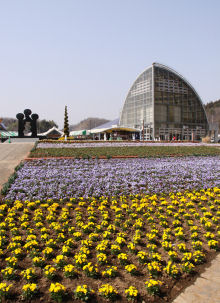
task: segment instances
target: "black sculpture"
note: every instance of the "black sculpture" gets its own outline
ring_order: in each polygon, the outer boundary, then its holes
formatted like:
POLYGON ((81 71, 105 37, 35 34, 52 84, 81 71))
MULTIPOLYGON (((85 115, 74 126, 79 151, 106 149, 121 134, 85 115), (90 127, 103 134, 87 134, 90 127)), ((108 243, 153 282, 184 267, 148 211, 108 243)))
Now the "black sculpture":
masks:
POLYGON ((31 128, 31 137, 37 137, 37 119, 40 117, 36 114, 31 114, 32 113, 30 109, 25 109, 24 111, 24 115, 23 113, 18 113, 16 116, 16 117, 18 120, 18 137, 20 138, 24 137, 24 133, 25 127, 26 122, 30 122, 31 128), (31 117, 29 116, 31 115, 31 117))

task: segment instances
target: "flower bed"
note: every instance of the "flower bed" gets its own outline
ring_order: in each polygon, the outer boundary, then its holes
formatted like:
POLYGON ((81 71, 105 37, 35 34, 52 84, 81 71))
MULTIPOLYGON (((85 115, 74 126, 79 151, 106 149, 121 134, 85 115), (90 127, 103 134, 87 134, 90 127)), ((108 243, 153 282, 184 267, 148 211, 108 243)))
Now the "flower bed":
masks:
POLYGON ((71 159, 59 160, 55 159, 39 160, 26 162, 22 168, 17 173, 17 178, 6 195, 6 199, 14 200, 18 199, 23 201, 27 199, 35 200, 48 198, 59 199, 83 196, 83 197, 94 196, 98 197, 104 195, 104 196, 137 194, 142 193, 165 193, 196 189, 197 188, 206 188, 220 186, 220 176, 219 167, 220 161, 219 157, 189 157, 185 158, 135 159, 84 160, 75 160, 71 159))
POLYGON ((64 144, 60 143, 53 144, 49 143, 39 143, 36 148, 30 153, 30 157, 34 158, 51 157, 79 157, 83 158, 94 157, 99 157, 106 156, 104 157, 123 156, 150 157, 159 157, 190 156, 197 156, 220 155, 220 151, 219 144, 213 145, 207 146, 209 145, 195 144, 185 145, 180 143, 176 144, 175 143, 167 144, 153 143, 148 145, 144 145, 132 143, 131 145, 120 145, 120 143, 104 143, 94 143, 96 144, 91 143, 87 144, 87 143, 64 144))
MULTIPOLYGON (((46 302, 57 301, 72 302, 73 300, 86 301, 91 298, 99 302, 104 302, 109 299, 121 301, 134 300, 138 297, 146 302, 167 302, 176 294, 175 290, 180 289, 185 286, 194 274, 203 270, 204 263, 214 257, 219 247, 220 227, 220 188, 213 188, 199 191, 171 192, 166 196, 157 194, 149 195, 134 195, 115 197, 81 197, 57 200, 47 199, 34 201, 30 200, 9 202, 2 202, 0 206, 0 242, 1 274, 0 297, 15 301, 32 299, 38 301, 46 302)), ((26 164, 20 172, 23 177, 30 175, 30 169, 38 176, 43 170, 37 171, 33 165, 26 164)), ((161 162, 162 171, 166 171, 166 162, 161 162)), ((44 170, 46 165, 51 166, 51 162, 43 162, 44 170)), ((206 158, 206 163, 214 161, 206 158)), ((91 163, 87 161, 87 170, 91 163)), ((63 161, 62 165, 71 163, 63 161)), ((194 163, 193 170, 198 166, 194 163)), ((66 196, 68 192, 63 188, 66 196)), ((203 165, 200 159, 199 166, 203 165)), ((49 169, 46 174, 49 178, 49 169)), ((51 176, 55 171, 51 170, 51 176)))
POLYGON ((203 146, 211 146, 211 147, 215 146, 220 147, 220 144, 212 144, 189 142, 174 142, 176 141, 170 142, 144 142, 140 141, 136 142, 120 142, 115 141, 111 142, 112 141, 99 142, 95 141, 85 142, 67 142, 56 141, 54 142, 39 142, 37 146, 38 149, 43 148, 41 149, 48 148, 79 148, 106 147, 126 147, 145 146, 147 147, 152 146, 156 147, 173 146, 171 147, 176 146, 180 147, 187 146, 193 147, 194 146, 198 147, 203 146))

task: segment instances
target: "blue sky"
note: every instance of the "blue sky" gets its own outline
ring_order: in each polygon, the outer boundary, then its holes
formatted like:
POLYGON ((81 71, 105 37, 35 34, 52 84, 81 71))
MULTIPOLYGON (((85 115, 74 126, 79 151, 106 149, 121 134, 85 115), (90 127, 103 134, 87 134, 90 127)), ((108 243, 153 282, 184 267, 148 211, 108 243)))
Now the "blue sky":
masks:
POLYGON ((29 107, 34 112, 38 113, 41 119, 54 119, 61 127, 63 126, 64 106, 68 106, 70 124, 74 124, 87 117, 100 117, 110 119, 118 117, 129 89, 138 75, 154 62, 160 62, 173 68, 185 77, 195 88, 205 103, 220 98, 220 1, 212 0, 86 0, 0 0, 0 116, 15 117, 17 113, 29 107))

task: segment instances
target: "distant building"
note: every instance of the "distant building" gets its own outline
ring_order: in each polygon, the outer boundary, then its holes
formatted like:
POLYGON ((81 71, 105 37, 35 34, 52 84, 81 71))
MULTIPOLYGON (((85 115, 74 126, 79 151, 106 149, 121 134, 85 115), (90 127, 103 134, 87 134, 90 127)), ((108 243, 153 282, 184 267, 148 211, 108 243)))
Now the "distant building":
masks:
POLYGON ((119 118, 116 119, 108 122, 98 126, 97 127, 90 130, 91 135, 96 139, 103 140, 121 140, 126 139, 130 140, 132 139, 134 140, 139 132, 139 130, 131 127, 126 127, 118 125, 119 121, 119 118))
POLYGON ((79 130, 71 131, 70 134, 71 137, 76 137, 80 138, 78 137, 82 138, 90 135, 90 130, 82 129, 84 130, 79 130))
POLYGON ((144 140, 151 140, 159 139, 163 140, 170 140, 174 138, 177 140, 198 140, 207 135, 208 129, 208 122, 205 110, 202 101, 196 91, 188 81, 174 70, 164 65, 157 63, 153 63, 150 67, 145 70, 135 81, 129 91, 123 106, 118 126, 129 127, 140 130, 140 134, 144 134, 144 140))

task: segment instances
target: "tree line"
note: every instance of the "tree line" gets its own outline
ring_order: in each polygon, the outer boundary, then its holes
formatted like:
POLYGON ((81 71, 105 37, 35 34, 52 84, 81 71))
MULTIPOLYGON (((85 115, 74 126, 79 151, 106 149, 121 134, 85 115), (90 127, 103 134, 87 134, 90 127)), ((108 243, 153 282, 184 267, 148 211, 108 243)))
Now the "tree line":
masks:
MULTIPOLYGON (((43 133, 47 131, 51 128, 55 126, 56 127, 58 127, 57 123, 52 120, 41 119, 43 120, 37 120, 37 127, 38 133, 43 133)), ((3 123, 6 127, 7 131, 17 131, 18 129, 18 120, 14 118, 2 118, 2 121, 3 123)), ((26 133, 30 131, 30 127, 27 123, 27 126, 25 130, 26 133)))

